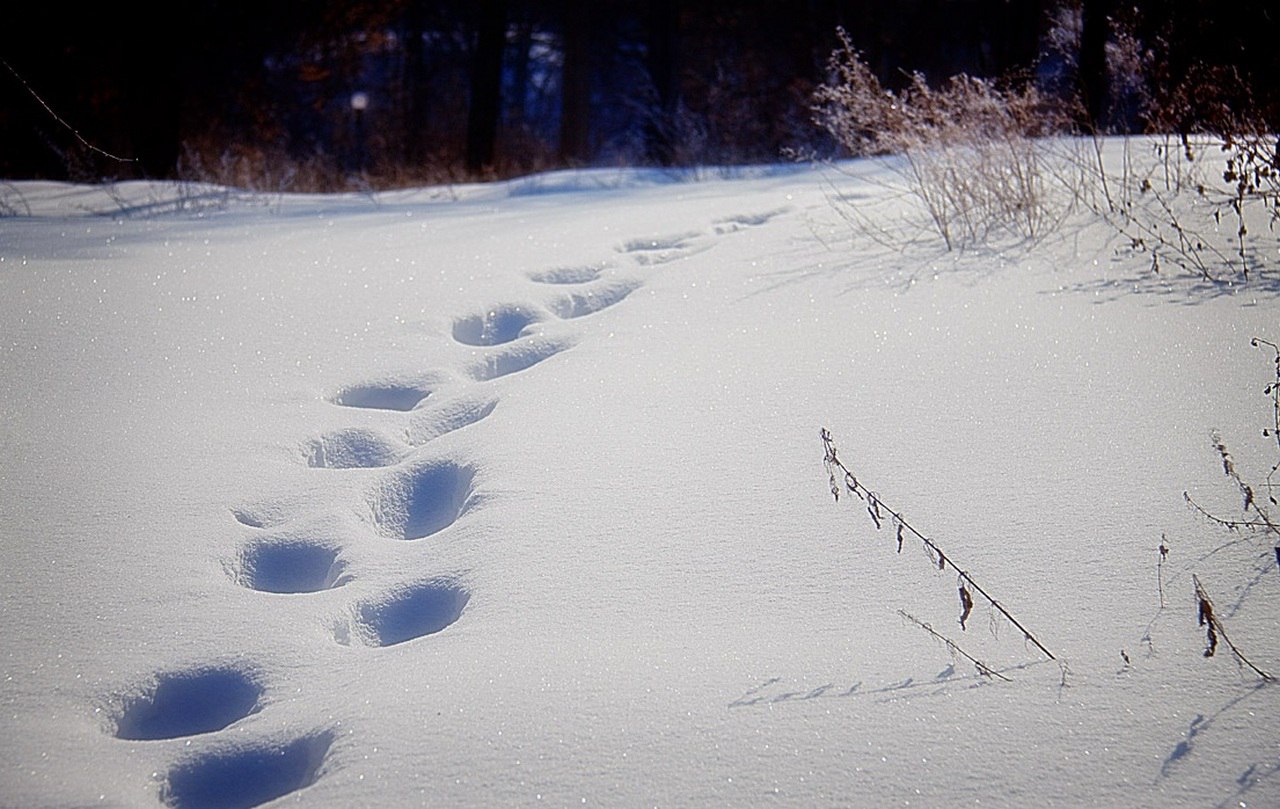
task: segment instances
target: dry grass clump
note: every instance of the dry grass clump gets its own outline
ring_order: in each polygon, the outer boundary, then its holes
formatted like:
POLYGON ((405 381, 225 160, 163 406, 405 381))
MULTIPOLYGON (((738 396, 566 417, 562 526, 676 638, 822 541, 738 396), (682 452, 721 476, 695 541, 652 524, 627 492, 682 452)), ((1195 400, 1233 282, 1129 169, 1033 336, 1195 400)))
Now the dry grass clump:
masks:
POLYGON ((1031 241, 1042 237, 1060 222, 1068 207, 1062 203, 1070 197, 1055 193, 1060 177, 1047 137, 1064 132, 1066 122, 1030 83, 1002 88, 992 81, 960 74, 934 89, 919 72, 912 75, 906 88, 896 93, 884 87, 841 28, 838 33, 842 45, 830 56, 828 82, 818 87, 813 96, 815 120, 852 156, 897 155, 903 159, 900 175, 948 250, 984 244, 1007 235, 1031 241))

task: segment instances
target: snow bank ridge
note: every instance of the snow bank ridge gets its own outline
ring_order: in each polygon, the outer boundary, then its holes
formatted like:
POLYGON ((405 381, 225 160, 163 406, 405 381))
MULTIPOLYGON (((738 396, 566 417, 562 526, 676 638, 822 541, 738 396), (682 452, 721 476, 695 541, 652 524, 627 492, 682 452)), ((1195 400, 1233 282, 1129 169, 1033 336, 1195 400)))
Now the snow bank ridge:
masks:
POLYGON ((472 365, 470 375, 475 381, 488 381, 525 370, 572 347, 576 341, 570 337, 548 337, 539 335, 527 338, 488 355, 472 365))
POLYGON ((595 288, 577 292, 567 293, 552 302, 549 306, 557 316, 563 319, 572 319, 589 315, 615 305, 641 286, 640 281, 622 279, 604 282, 595 288))
POLYGON ((570 285, 588 283, 597 279, 609 265, 603 264, 599 266, 577 266, 552 268, 529 273, 527 277, 535 283, 557 285, 570 285))

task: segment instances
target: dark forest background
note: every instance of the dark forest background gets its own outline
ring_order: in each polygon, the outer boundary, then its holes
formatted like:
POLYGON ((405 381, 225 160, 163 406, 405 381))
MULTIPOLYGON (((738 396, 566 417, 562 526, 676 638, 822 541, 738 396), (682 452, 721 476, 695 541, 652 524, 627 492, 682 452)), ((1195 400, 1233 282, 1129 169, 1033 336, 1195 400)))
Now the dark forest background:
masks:
POLYGON ((125 3, 79 6, 28 3, 6 11, 0 55, 0 176, 94 181, 134 177, 203 179, 273 189, 330 190, 359 184, 385 186, 504 176, 568 165, 727 165, 780 160, 787 154, 833 154, 835 148, 810 121, 810 94, 826 77, 826 61, 843 26, 887 87, 902 87, 910 70, 938 81, 956 73, 1030 80, 1075 109, 1080 130, 1102 132, 1213 129, 1216 117, 1244 114, 1275 131, 1280 120, 1280 12, 1273 0, 1144 0, 1131 4, 1113 0, 765 0, 749 3, 618 0, 471 0, 467 2, 297 0, 289 3, 189 0, 162 10, 125 3))

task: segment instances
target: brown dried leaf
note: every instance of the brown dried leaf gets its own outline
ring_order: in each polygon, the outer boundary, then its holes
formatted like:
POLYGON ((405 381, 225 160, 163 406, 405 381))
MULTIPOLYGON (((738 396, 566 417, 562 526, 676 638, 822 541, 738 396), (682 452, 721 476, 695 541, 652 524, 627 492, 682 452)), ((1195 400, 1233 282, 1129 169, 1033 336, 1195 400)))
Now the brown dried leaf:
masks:
POLYGON ((959 593, 962 609, 960 617, 960 623, 962 631, 966 630, 966 622, 972 610, 973 602, 970 594, 967 588, 962 584, 959 588, 959 593))

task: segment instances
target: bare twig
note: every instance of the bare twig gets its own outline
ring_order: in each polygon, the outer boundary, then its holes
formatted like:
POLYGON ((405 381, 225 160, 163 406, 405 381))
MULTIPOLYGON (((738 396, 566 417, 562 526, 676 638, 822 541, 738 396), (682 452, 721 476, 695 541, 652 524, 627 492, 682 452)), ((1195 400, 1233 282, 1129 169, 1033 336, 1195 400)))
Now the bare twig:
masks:
MULTIPOLYGON (((1280 452, 1280 345, 1254 336, 1251 340, 1251 345, 1256 347, 1267 346, 1274 352, 1275 380, 1264 389, 1264 395, 1268 395, 1272 399, 1273 413, 1272 426, 1263 429, 1263 436, 1273 438, 1276 443, 1278 452, 1280 452)), ((1268 499, 1273 505, 1277 504, 1272 487, 1272 480, 1280 466, 1280 457, 1272 466, 1266 480, 1268 491, 1268 499)))
MULTIPOLYGON (((877 528, 881 528, 886 516, 898 527, 897 535, 899 539, 903 529, 917 538, 941 570, 951 567, 959 577, 962 586, 979 595, 1023 634, 1025 639, 1036 647, 1050 660, 1058 659, 1004 607, 982 588, 967 572, 946 555, 936 543, 918 531, 905 520, 900 513, 885 505, 878 495, 865 487, 841 461, 829 431, 823 428, 820 433, 825 449, 824 461, 829 477, 831 491, 837 502, 842 488, 861 499, 866 504, 868 512, 877 528), (841 480, 837 480, 837 469, 841 474, 841 480)), ((962 613, 967 619, 967 610, 962 613)))
POLYGON ((1225 628, 1216 614, 1211 600, 1198 578, 1193 574, 1192 578, 1197 604, 1199 625, 1206 627, 1207 643, 1204 656, 1211 657, 1215 654, 1219 638, 1225 643, 1238 661, 1252 670, 1264 681, 1273 681, 1273 677, 1260 669, 1241 653, 1227 635, 1225 628))
POLYGON ((91 151, 118 162, 125 163, 137 162, 137 158, 128 158, 117 156, 98 147, 86 140, 78 131, 59 116, 52 108, 26 81, 7 61, 0 59, 0 63, 14 76, 23 87, 45 110, 56 122, 71 132, 80 143, 91 151))
POLYGON ((955 643, 932 628, 929 624, 902 610, 898 610, 898 614, 927 632, 935 638, 945 644, 950 652, 960 655, 974 664, 979 674, 988 677, 993 677, 1011 683, 1010 679, 980 660, 970 655, 955 643))

